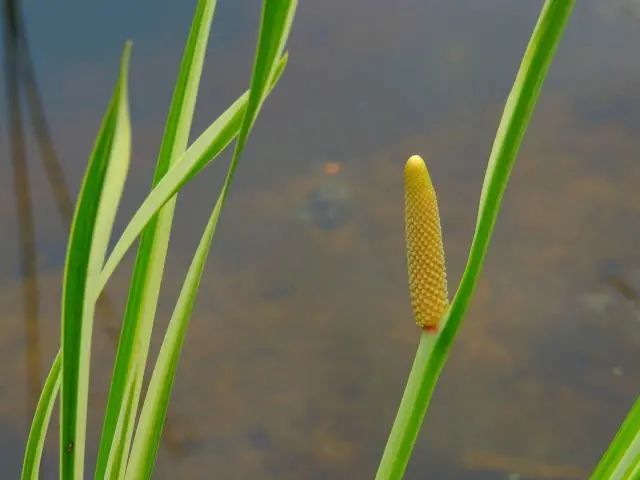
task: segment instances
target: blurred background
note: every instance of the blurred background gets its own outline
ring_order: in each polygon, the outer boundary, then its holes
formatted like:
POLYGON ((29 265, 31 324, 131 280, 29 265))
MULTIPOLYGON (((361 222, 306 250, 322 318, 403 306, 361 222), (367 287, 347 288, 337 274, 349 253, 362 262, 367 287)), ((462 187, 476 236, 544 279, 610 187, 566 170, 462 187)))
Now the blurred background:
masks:
MULTIPOLYGON (((471 237, 484 170, 501 111, 542 2, 525 0, 401 0, 301 1, 294 25, 287 71, 259 118, 219 228, 181 360, 155 478, 372 479, 398 404, 418 340, 408 301, 404 252, 402 170, 408 155, 424 155, 438 190, 452 294, 462 271, 471 237)), ((435 394, 406 478, 505 479, 578 479, 587 477, 638 393, 640 338, 640 65, 640 2, 636 0, 583 0, 577 3, 516 165, 476 296, 435 394)), ((120 232, 148 190, 175 76, 196 2, 114 1, 99 5, 75 1, 60 3, 3 1, 3 67, 0 114, 0 477, 17 478, 35 400, 58 345, 60 288, 70 213, 94 138, 114 84, 124 40, 134 39, 131 75, 134 158, 115 232, 120 232)), ((247 86, 260 13, 259 0, 219 0, 192 133, 199 133, 247 86)), ((221 183, 227 155, 190 184, 180 197, 154 343, 156 351, 187 267, 221 183)), ((132 258, 130 254, 110 285, 96 320, 90 401, 90 464, 95 453, 132 258)), ((54 417, 43 465, 43 478, 56 477, 57 421, 54 417)))

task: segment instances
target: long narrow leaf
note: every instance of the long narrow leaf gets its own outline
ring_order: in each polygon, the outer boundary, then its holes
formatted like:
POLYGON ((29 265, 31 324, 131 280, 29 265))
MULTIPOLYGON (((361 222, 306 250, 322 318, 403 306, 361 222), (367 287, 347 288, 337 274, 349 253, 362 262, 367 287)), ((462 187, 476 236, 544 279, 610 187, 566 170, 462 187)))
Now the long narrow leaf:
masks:
POLYGON ((289 33, 297 4, 296 0, 273 2, 265 1, 262 14, 262 19, 247 108, 236 146, 222 190, 216 202, 189 269, 162 345, 143 406, 132 449, 130 461, 126 474, 126 479, 137 480, 150 478, 158 448, 185 334, 193 308, 204 268, 221 211, 234 177, 234 173, 248 136, 272 84, 281 71, 279 65, 289 33))
MULTIPOLYGON (((637 457, 632 458, 630 464, 622 477, 621 476, 622 480, 637 480, 640 476, 640 456, 635 456, 637 457)), ((618 477, 607 477, 614 479, 618 477)))
POLYGON ((152 472, 173 385, 177 366, 187 327, 195 301, 201 278, 220 213, 221 201, 220 197, 208 222, 189 269, 164 338, 143 405, 132 448, 131 455, 125 478, 138 480, 150 478, 152 472))
MULTIPOLYGON (((187 150, 183 156, 174 164, 144 200, 127 225, 115 245, 105 264, 99 280, 99 289, 102 290, 125 254, 148 223, 165 203, 173 197, 182 187, 186 183, 194 177, 223 151, 239 133, 244 118, 249 97, 249 92, 245 92, 219 117, 213 122, 187 150)), ((286 52, 280 59, 270 85, 270 91, 277 83, 287 63, 288 56, 286 52)))
POLYGON ((453 301, 442 322, 444 326, 439 334, 423 333, 402 399, 376 476, 376 480, 401 479, 404 473, 438 378, 468 307, 483 265, 508 179, 552 59, 576 0, 546 0, 522 61, 503 113, 490 156, 481 195, 476 228, 467 263, 461 282, 453 301))
MULTIPOLYGON (((103 478, 108 461, 114 463, 112 472, 118 472, 122 469, 112 457, 122 459, 128 450, 133 429, 135 414, 128 416, 130 420, 123 425, 122 442, 114 441, 115 427, 121 423, 118 415, 137 410, 149 345, 163 273, 175 207, 176 196, 167 202, 157 215, 150 220, 141 237, 131 282, 111 383, 100 443, 95 478, 103 478), (125 398, 133 405, 124 405, 125 389, 128 384, 132 390, 125 398), (133 377, 137 378, 135 382, 129 381, 133 377)), ((182 59, 157 161, 152 186, 156 185, 183 154, 187 146, 208 39, 216 4, 216 0, 200 0, 196 9, 182 59)))
POLYGON ((127 172, 130 154, 130 126, 127 89, 128 64, 131 46, 128 42, 122 56, 119 80, 96 141, 81 188, 71 229, 64 275, 62 303, 62 362, 60 467, 62 480, 82 479, 84 475, 84 461, 91 341, 95 303, 98 291, 97 280, 103 265, 106 250, 127 172))
POLYGON ((612 479, 610 480, 630 479, 628 480, 640 478, 640 397, 639 397, 628 414, 616 435, 591 476, 590 480, 612 479))
MULTIPOLYGON (((250 131, 265 100, 269 90, 281 70, 279 66, 290 31, 298 0, 285 0, 273 1, 265 0, 263 6, 260 30, 256 55, 251 80, 248 104, 231 162, 230 177, 233 178, 238 160, 244 149, 250 131)), ((226 182, 227 188, 230 182, 226 182)))
POLYGON ((45 381, 34 415, 26 446, 21 477, 21 480, 39 480, 39 471, 43 448, 51 415, 60 384, 60 376, 61 356, 58 351, 55 358, 49 373, 45 381))
POLYGON ((122 400, 123 407, 123 411, 117 418, 113 436, 113 442, 107 462, 105 470, 99 478, 96 474, 93 478, 116 479, 123 478, 126 466, 125 449, 116 447, 125 444, 126 426, 135 417, 133 409, 133 402, 130 401, 130 397, 134 391, 133 386, 136 381, 140 370, 135 370, 134 374, 129 377, 129 381, 124 390, 124 396, 122 400))

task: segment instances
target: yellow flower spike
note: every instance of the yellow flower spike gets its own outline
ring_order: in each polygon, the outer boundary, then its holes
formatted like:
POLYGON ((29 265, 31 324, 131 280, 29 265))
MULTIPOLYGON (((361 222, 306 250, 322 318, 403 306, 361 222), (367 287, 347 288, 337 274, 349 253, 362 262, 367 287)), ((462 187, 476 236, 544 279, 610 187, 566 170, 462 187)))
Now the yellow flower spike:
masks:
POLYGON ((417 325, 428 331, 437 331, 438 325, 448 306, 448 300, 445 259, 439 214, 436 195, 425 163, 419 155, 409 157, 405 167, 405 216, 407 259, 410 295, 414 315, 417 325))

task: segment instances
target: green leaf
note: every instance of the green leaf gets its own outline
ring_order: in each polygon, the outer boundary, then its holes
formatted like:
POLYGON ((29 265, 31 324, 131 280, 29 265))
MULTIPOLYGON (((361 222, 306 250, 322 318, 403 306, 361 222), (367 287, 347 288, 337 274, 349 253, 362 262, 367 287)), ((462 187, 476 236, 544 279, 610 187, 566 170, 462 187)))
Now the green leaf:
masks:
POLYGON ((158 448, 185 334, 193 308, 204 268, 221 211, 234 177, 234 173, 248 136, 271 86, 282 71, 279 65, 290 30, 297 3, 294 1, 264 2, 261 26, 248 103, 236 147, 220 194, 214 207, 187 274, 165 336, 143 405, 127 471, 126 479, 150 479, 158 448))
POLYGON ((61 356, 58 351, 55 358, 49 373, 45 381, 35 412, 26 446, 21 477, 21 480, 39 480, 39 471, 44 443, 51 415, 60 384, 60 376, 61 356))
POLYGON ((603 479, 612 480, 631 480, 640 478, 640 396, 636 401, 590 478, 592 480, 599 480, 603 479))
POLYGON ((423 333, 402 399, 376 476, 376 480, 398 479, 402 478, 438 378, 468 307, 483 265, 508 179, 552 59, 576 0, 546 0, 522 61, 503 113, 490 156, 482 190, 475 232, 465 270, 453 302, 442 321, 443 327, 438 334, 423 333))
POLYGON ((133 444, 130 458, 125 479, 145 479, 151 476, 173 385, 177 366, 188 324, 195 301, 200 282, 220 213, 222 196, 218 198, 213 214, 210 218, 190 266, 164 338, 143 405, 133 444))
MULTIPOLYGON (((126 429, 126 425, 135 420, 134 403, 129 400, 134 390, 134 385, 137 381, 137 376, 141 373, 139 369, 135 369, 133 375, 129 376, 129 381, 125 388, 122 403, 123 412, 117 418, 113 436, 114 440, 113 445, 121 446, 125 443, 126 429)), ((113 447, 110 452, 105 470, 101 477, 94 476, 94 478, 117 479, 124 478, 127 463, 125 458, 126 449, 113 447)))
MULTIPOLYGON (((116 473, 122 470, 119 463, 128 453, 136 414, 128 415, 129 421, 122 425, 121 436, 115 436, 116 425, 121 425, 121 415, 137 411, 144 372, 169 242, 176 201, 175 197, 168 201, 156 215, 151 218, 141 237, 132 277, 112 378, 99 448, 95 477, 104 479, 107 463, 112 462, 112 472, 116 473), (132 390, 126 396, 131 405, 125 403, 125 389, 129 385, 132 390)), ((156 185, 183 154, 187 146, 210 30, 216 4, 216 0, 200 0, 196 9, 182 59, 157 161, 152 186, 156 185)))
MULTIPOLYGON (((267 96, 269 88, 273 83, 281 70, 278 64, 283 55, 297 5, 297 0, 281 0, 276 2, 265 0, 263 6, 260 31, 256 55, 252 75, 247 109, 238 138, 231 163, 230 174, 232 180, 238 160, 244 149, 250 131, 256 119, 260 109, 267 96)), ((231 183, 225 182, 227 186, 231 183)))
MULTIPOLYGON (((637 480, 640 476, 640 456, 636 455, 635 457, 629 459, 630 463, 627 469, 624 474, 621 478, 624 480, 637 480)), ((615 479, 618 477, 613 476, 614 477, 607 477, 615 479)))
POLYGON ((82 479, 84 475, 84 462, 91 341, 95 304, 98 293, 98 280, 127 172, 130 154, 130 126, 127 89, 128 61, 130 56, 131 44, 127 43, 122 56, 119 79, 92 152, 77 203, 70 234, 63 285, 62 306, 62 356, 60 461, 62 480, 82 479))
MULTIPOLYGON (((101 291, 128 250, 148 223, 154 216, 182 187, 186 183, 194 177, 223 151, 239 133, 243 120, 249 98, 249 92, 245 92, 219 117, 209 126, 187 150, 180 160, 176 162, 152 190, 135 213, 120 236, 106 262, 100 276, 99 282, 101 291)), ((278 63, 269 91, 275 87, 287 63, 288 55, 284 54, 278 63)))

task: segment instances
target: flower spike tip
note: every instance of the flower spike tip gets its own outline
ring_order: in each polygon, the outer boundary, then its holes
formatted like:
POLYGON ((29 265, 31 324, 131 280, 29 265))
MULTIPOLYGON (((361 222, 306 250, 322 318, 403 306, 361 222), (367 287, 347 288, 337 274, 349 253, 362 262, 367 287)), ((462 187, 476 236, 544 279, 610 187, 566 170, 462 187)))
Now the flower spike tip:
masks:
POLYGON ((412 308, 417 325, 426 331, 435 332, 448 306, 447 284, 443 242, 436 194, 424 161, 419 155, 409 157, 405 167, 405 214, 407 258, 409 285, 412 308))

